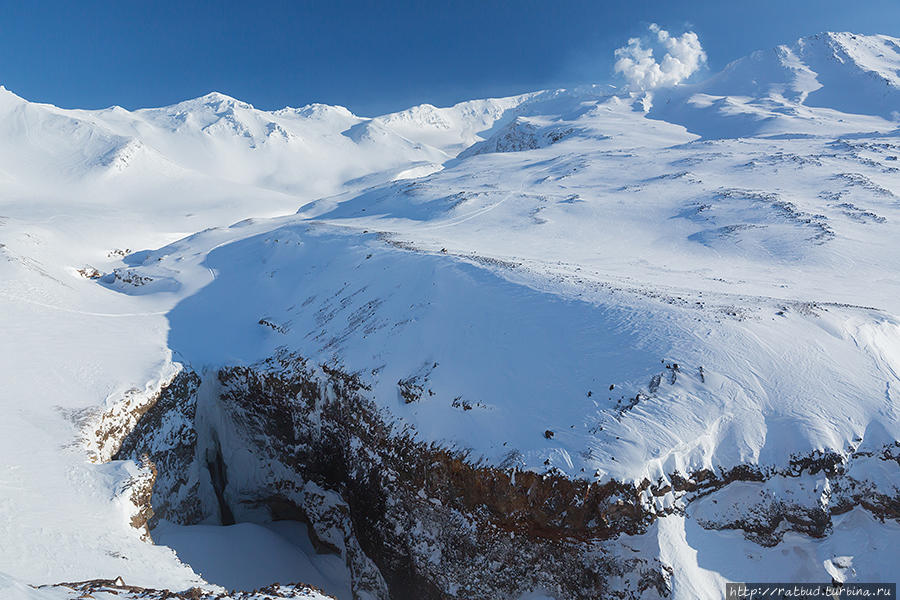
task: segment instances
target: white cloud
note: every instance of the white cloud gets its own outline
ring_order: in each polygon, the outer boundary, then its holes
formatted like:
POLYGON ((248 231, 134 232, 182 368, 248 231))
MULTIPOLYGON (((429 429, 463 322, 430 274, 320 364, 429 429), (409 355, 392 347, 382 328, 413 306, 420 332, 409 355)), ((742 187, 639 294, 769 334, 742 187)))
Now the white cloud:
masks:
POLYGON ((614 66, 616 73, 621 73, 626 80, 629 88, 638 91, 650 91, 658 88, 675 86, 697 71, 706 62, 706 55, 702 48, 698 36, 693 32, 686 32, 680 36, 673 36, 653 22, 648 28, 655 36, 655 43, 666 52, 659 63, 653 56, 653 48, 644 46, 640 38, 631 38, 626 45, 614 51, 617 60, 614 66))

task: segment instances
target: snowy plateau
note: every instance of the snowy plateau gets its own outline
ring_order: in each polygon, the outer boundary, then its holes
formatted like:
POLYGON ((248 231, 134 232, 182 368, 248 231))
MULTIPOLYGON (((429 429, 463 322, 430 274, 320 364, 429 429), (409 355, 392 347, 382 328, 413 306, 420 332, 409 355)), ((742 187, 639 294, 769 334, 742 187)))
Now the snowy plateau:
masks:
POLYGON ((900 566, 900 38, 826 32, 742 58, 706 80, 641 94, 597 86, 465 102, 446 108, 424 105, 369 119, 327 104, 265 111, 217 92, 161 109, 70 110, 29 102, 0 87, 0 599, 11 600, 174 598, 394 600, 469 599, 722 598, 726 581, 893 582, 900 566))

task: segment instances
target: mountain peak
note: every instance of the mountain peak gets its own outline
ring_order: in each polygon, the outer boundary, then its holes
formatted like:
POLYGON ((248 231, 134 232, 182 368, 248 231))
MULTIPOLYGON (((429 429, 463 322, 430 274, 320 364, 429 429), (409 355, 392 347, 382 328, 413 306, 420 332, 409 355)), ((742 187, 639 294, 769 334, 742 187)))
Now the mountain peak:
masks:
POLYGON ((304 118, 317 119, 324 119, 333 115, 345 118, 355 118, 356 116, 350 110, 343 106, 320 103, 311 103, 298 108, 286 107, 277 113, 293 113, 304 118))
POLYGON ((769 131, 804 131, 811 126, 810 111, 817 111, 817 118, 828 122, 835 130, 847 128, 847 119, 838 113, 862 115, 871 120, 854 126, 870 129, 888 126, 897 119, 900 102, 900 39, 885 35, 865 35, 848 32, 822 32, 765 50, 759 50, 728 64, 723 70, 704 81, 673 90, 655 99, 653 112, 657 117, 682 124, 704 135, 753 135, 763 128, 769 131))
POLYGON ((243 102, 235 98, 223 93, 215 91, 212 91, 196 99, 206 102, 220 102, 235 103, 244 104, 243 102))
POLYGON ((246 110, 254 110, 254 107, 250 104, 222 93, 213 91, 199 97, 187 100, 168 106, 161 108, 164 110, 176 109, 180 111, 192 111, 197 110, 210 109, 217 113, 230 109, 240 108, 246 110))

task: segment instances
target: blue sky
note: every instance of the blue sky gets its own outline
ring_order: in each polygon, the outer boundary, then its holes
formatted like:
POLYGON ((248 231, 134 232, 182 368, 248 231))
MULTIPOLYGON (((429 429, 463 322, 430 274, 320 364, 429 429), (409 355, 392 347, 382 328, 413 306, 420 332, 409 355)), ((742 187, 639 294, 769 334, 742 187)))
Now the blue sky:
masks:
POLYGON ((538 89, 612 80, 613 51, 654 21, 674 34, 693 29, 699 36, 714 71, 746 53, 828 29, 900 36, 900 0, 789 0, 649 2, 556 1, 360 2, 335 1, 317 2, 256 0, 252 2, 16 1, 0 0, 0 83, 27 99, 69 107, 98 108, 117 104, 130 109, 168 104, 218 90, 266 109, 320 102, 345 105, 358 114, 372 115, 426 102, 442 106, 470 98, 505 95, 538 89))

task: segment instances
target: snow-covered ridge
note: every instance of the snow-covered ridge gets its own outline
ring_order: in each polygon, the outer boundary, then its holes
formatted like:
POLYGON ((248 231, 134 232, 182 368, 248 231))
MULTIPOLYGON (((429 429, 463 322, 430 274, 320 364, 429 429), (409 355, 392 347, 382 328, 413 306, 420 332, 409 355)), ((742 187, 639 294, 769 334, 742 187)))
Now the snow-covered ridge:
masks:
POLYGON ((731 137, 761 134, 814 134, 823 128, 851 133, 897 127, 900 86, 897 65, 900 61, 900 39, 883 35, 869 36, 829 32, 802 38, 793 44, 758 51, 731 63, 719 73, 700 83, 681 86, 656 98, 650 115, 684 124, 694 131, 708 137, 731 137))
MULTIPOLYGON (((780 94, 786 98, 854 113, 864 113, 881 101, 886 108, 900 87, 896 66, 900 58, 900 39, 887 36, 861 36, 850 33, 838 33, 828 32, 800 39, 793 45, 782 45, 770 50, 761 50, 731 63, 721 72, 702 85, 708 93, 758 97, 770 94, 780 94)), ((892 116, 889 110, 884 116, 892 116)))
MULTIPOLYGON (((316 378, 291 380, 287 369, 266 376, 316 388, 290 418, 291 397, 272 396, 280 416, 315 437, 316 426, 343 432, 341 420, 315 420, 324 406, 340 410, 338 387, 351 382, 382 428, 403 433, 404 445, 438 452, 476 484, 411 475, 415 489, 398 486, 392 524, 437 593, 465 599, 543 591, 578 598, 577 574, 532 574, 502 585, 474 567, 445 573, 439 557, 456 546, 435 523, 529 523, 521 547, 538 548, 560 530, 533 530, 534 519, 564 519, 552 502, 484 519, 499 502, 517 503, 515 477, 534 479, 536 489, 589 490, 608 505, 578 531, 604 531, 604 566, 596 585, 632 591, 650 580, 657 596, 717 598, 725 580, 749 580, 764 567, 783 580, 831 577, 882 581, 895 573, 895 555, 867 549, 896 547, 900 416, 896 406, 900 367, 900 230, 900 145, 896 117, 900 57, 895 37, 828 33, 746 57, 706 81, 644 99, 593 87, 466 102, 445 108, 424 105, 370 119, 324 104, 266 112, 217 92, 160 109, 83 111, 35 104, 0 89, 0 299, 3 317, 0 411, 0 571, 31 585, 118 577, 146 588, 186 590, 204 581, 167 548, 142 542, 152 468, 141 453, 189 448, 158 477, 156 507, 174 506, 203 487, 239 504, 252 492, 278 483, 303 492, 303 505, 353 514, 338 485, 314 495, 316 471, 272 467, 290 455, 255 428, 232 426, 214 410, 219 372, 251 382, 273 356, 299 356, 316 378), (158 401, 177 372, 198 374, 201 411, 175 397, 171 411, 158 401), (477 506, 457 506, 448 490, 481 490, 475 472, 507 490, 477 506), (253 454, 278 476, 265 480, 247 456, 253 439, 280 455, 253 454), (128 460, 107 461, 132 430, 128 460), (216 481, 210 463, 232 472, 216 481), (158 428, 142 417, 157 408, 158 428), (632 580, 622 565, 639 565, 632 580)), ((372 540, 358 541, 345 521, 342 564, 385 595, 372 540)), ((215 522, 221 510, 211 491, 198 518, 215 522)), ((357 470, 382 473, 372 450, 357 470)), ((230 401, 254 399, 235 383, 230 401)), ((477 551, 453 564, 480 565, 477 551)), ((231 512, 264 521, 267 512, 231 512)), ((28 589, 0 578, 0 589, 28 589)), ((251 401, 242 416, 258 421, 251 401)))

